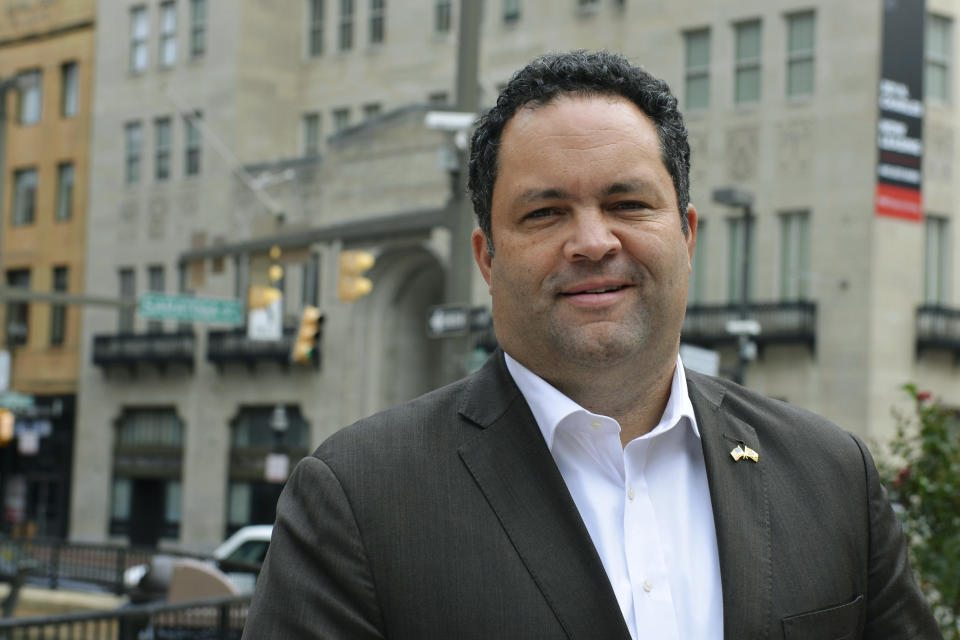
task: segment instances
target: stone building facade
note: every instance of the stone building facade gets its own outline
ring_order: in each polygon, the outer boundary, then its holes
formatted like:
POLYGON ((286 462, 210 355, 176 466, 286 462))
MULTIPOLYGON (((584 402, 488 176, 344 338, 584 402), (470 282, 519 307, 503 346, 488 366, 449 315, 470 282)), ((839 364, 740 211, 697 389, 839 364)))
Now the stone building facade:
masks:
MULTIPOLYGON (((270 263, 282 265, 286 338, 271 347, 246 339, 242 329, 144 319, 131 311, 85 308, 70 532, 73 537, 208 547, 241 524, 269 520, 280 484, 265 481, 267 454, 302 456, 344 424, 445 382, 449 355, 425 330, 428 312, 444 300, 443 277, 459 249, 450 247, 447 223, 458 203, 449 172, 457 152, 452 135, 425 127, 425 112, 454 103, 458 3, 446 0, 345 3, 297 1, 282 9, 256 0, 99 0, 98 31, 112 35, 112 45, 97 47, 89 192, 87 293, 130 298, 149 290, 245 300, 249 285, 267 284, 270 263), (372 294, 350 304, 336 299, 337 255, 349 247, 375 254, 372 294), (318 304, 325 312, 318 367, 290 364, 287 353, 302 305, 318 304)), ((719 351, 722 373, 737 369, 737 350, 722 325, 738 314, 742 211, 712 202, 713 189, 732 185, 755 196, 749 309, 761 325, 756 358, 745 368, 746 385, 824 414, 879 447, 889 435, 900 383, 913 381, 960 408, 957 315, 960 266, 949 257, 957 239, 955 65, 950 44, 959 7, 955 0, 929 0, 926 66, 938 93, 925 101, 925 221, 911 222, 875 216, 877 102, 882 3, 737 0, 734 4, 624 0, 516 0, 485 3, 479 59, 480 109, 521 63, 545 51, 579 47, 619 50, 668 81, 684 106, 693 151, 692 198, 702 219, 684 340, 719 351), (920 340, 920 308, 933 307, 941 340, 920 340)), ((478 275, 470 298, 477 307, 489 304, 478 275)))

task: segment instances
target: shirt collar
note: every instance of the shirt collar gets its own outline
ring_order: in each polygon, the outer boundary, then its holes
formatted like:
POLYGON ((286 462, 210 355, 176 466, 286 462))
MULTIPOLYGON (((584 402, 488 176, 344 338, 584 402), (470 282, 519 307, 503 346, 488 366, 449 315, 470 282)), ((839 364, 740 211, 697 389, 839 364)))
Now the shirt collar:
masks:
MULTIPOLYGON (((599 416, 588 411, 504 352, 505 361, 508 370, 528 404, 550 450, 553 450, 553 442, 557 427, 562 420, 575 413, 581 412, 590 416, 599 416)), ((698 439, 700 435, 688 392, 684 367, 678 354, 672 380, 670 396, 661 418, 655 428, 640 438, 654 437, 672 428, 685 418, 698 439)))

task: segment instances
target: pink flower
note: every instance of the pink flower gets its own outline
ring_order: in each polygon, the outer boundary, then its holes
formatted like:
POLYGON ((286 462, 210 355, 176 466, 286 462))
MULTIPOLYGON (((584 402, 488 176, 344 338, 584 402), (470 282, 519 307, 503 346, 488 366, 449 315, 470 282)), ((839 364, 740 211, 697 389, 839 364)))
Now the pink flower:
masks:
POLYGON ((916 395, 918 401, 923 402, 927 401, 932 397, 932 393, 928 391, 919 391, 916 395))
POLYGON ((908 467, 903 467, 898 473, 892 485, 896 488, 901 488, 906 482, 909 478, 911 474, 911 469, 908 467))

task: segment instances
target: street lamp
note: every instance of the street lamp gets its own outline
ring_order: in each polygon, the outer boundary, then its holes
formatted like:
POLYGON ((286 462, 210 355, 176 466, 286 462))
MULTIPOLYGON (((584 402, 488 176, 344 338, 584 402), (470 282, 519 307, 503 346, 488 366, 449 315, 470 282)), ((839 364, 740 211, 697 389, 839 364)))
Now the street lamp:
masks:
POLYGON ((760 329, 759 324, 754 320, 750 320, 749 299, 750 255, 750 246, 752 230, 754 197, 752 193, 733 187, 723 187, 714 190, 712 196, 714 202, 727 206, 741 208, 743 212, 743 247, 741 253, 741 281, 739 307, 739 322, 727 322, 727 331, 738 336, 738 363, 734 375, 734 381, 739 384, 744 384, 747 364, 755 355, 755 344, 750 340, 750 336, 758 334, 760 329))
POLYGON ((273 436, 272 451, 267 454, 265 462, 265 478, 268 482, 279 484, 285 482, 289 474, 289 457, 284 450, 284 437, 289 426, 289 420, 285 405, 279 404, 273 408, 269 423, 273 436))

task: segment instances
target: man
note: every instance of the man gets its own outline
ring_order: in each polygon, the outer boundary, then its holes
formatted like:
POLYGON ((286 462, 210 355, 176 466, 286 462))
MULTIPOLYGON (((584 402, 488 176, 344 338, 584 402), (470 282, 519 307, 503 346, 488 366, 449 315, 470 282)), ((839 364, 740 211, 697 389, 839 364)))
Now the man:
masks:
POLYGON ((245 639, 365 638, 617 638, 726 639, 767 638, 936 638, 940 634, 910 574, 901 530, 880 486, 874 465, 863 443, 818 417, 723 381, 685 371, 677 355, 698 215, 688 196, 689 149, 682 119, 666 85, 614 54, 577 52, 541 57, 516 74, 474 133, 469 181, 480 228, 473 234, 473 253, 492 294, 495 332, 502 347, 476 375, 343 429, 297 466, 281 498, 273 538, 249 614, 245 639))

